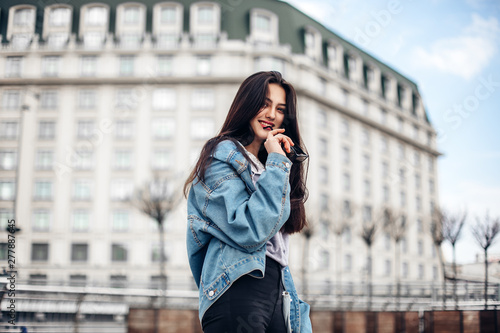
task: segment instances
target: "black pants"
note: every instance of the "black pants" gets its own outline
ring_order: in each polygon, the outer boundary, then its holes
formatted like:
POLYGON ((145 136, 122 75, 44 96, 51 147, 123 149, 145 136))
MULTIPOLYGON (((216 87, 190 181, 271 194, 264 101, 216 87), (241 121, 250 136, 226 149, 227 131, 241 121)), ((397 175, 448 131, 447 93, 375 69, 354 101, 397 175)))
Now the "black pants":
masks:
POLYGON ((264 278, 260 279, 247 275, 243 276, 234 282, 230 288, 203 314, 202 325, 204 333, 263 333, 268 332, 277 333, 286 332, 285 322, 282 310, 282 296, 283 288, 281 280, 281 266, 273 259, 266 257, 266 268, 264 278))

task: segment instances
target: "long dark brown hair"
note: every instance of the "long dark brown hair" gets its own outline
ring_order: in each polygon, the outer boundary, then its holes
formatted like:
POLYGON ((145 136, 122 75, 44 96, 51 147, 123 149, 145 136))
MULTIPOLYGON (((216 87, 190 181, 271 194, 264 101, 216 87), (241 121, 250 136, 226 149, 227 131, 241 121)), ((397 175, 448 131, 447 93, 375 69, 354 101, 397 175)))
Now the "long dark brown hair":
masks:
MULTIPOLYGON (((253 142, 254 134, 249 123, 260 111, 265 103, 269 84, 274 83, 279 84, 286 92, 286 107, 285 116, 282 126, 285 130, 284 134, 290 137, 294 143, 306 151, 301 138, 297 121, 296 94, 293 86, 284 80, 280 72, 273 71, 269 72, 258 72, 248 77, 241 85, 234 99, 222 128, 217 136, 207 141, 194 168, 184 186, 184 192, 186 196, 191 184, 195 181, 204 181, 205 173, 211 162, 217 145, 224 140, 230 140, 236 143, 237 149, 251 162, 244 150, 236 141, 240 142, 242 146, 246 146, 253 142)), ((301 231, 307 224, 304 204, 307 199, 308 193, 305 183, 307 170, 305 163, 294 163, 290 173, 291 197, 291 212, 289 218, 283 227, 284 231, 290 234, 301 231)), ((262 144, 258 157, 260 161, 265 164, 268 153, 262 144)))

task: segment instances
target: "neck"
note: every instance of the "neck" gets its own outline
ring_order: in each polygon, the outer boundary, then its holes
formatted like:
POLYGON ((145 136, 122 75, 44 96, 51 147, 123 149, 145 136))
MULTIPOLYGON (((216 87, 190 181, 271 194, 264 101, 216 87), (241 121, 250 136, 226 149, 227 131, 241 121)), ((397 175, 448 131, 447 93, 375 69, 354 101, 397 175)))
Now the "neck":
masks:
POLYGON ((259 140, 254 139, 253 142, 246 146, 245 147, 246 150, 251 153, 255 156, 258 157, 259 150, 263 143, 259 140))

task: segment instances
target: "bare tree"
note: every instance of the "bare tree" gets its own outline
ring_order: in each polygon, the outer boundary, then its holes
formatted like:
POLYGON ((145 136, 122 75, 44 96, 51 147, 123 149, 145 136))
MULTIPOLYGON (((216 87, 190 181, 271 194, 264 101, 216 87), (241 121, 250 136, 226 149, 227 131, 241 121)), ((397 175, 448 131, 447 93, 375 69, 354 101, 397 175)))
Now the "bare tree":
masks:
POLYGON ((498 235, 500 231, 500 218, 496 218, 492 219, 487 212, 484 219, 476 218, 477 222, 472 228, 472 233, 478 244, 484 251, 484 263, 485 267, 484 288, 484 309, 487 310, 487 298, 488 276, 488 250, 491 245, 495 242, 498 235))
POLYGON ((397 309, 399 308, 400 296, 401 289, 400 276, 400 242, 405 236, 407 229, 407 224, 406 217, 404 214, 397 212, 392 208, 386 207, 383 212, 383 223, 385 231, 387 232, 394 241, 395 245, 395 268, 396 290, 396 305, 397 309))
POLYGON ((454 275, 453 280, 453 295, 455 303, 455 310, 458 310, 457 282, 456 252, 456 244, 460 238, 462 230, 466 220, 467 212, 465 211, 461 213, 454 214, 442 211, 443 219, 442 218, 443 226, 443 233, 444 239, 448 241, 452 245, 453 253, 453 271, 454 275))
POLYGON ((343 293, 342 286, 342 269, 341 265, 342 261, 342 237, 346 231, 348 231, 352 224, 355 215, 356 209, 349 199, 343 201, 331 201, 328 207, 324 212, 326 214, 322 217, 328 221, 329 221, 329 226, 335 235, 337 240, 336 245, 336 251, 337 256, 336 263, 336 283, 338 302, 341 306, 343 293))
MULTIPOLYGON (((167 287, 166 268, 165 246, 164 241, 164 224, 169 215, 175 208, 178 204, 180 200, 182 192, 175 187, 173 179, 163 178, 156 174, 151 181, 147 182, 143 187, 139 188, 131 199, 129 199, 130 203, 140 211, 155 221, 159 229, 160 249, 160 271, 161 289, 165 296, 167 287)), ((165 306, 166 298, 162 298, 162 306, 165 306)))
POLYGON ((370 220, 364 220, 362 225, 361 236, 367 247, 367 261, 366 261, 368 280, 368 301, 367 310, 371 310, 371 306, 373 293, 372 276, 372 266, 373 268, 372 261, 373 261, 372 256, 372 246, 374 242, 378 227, 377 219, 370 218, 370 220))
POLYGON ((442 300, 443 304, 442 305, 442 309, 445 310, 446 308, 446 278, 447 280, 445 264, 441 248, 442 244, 445 239, 443 229, 443 216, 442 212, 437 208, 431 216, 431 223, 430 230, 434 245, 440 262, 443 275, 442 288, 442 300))

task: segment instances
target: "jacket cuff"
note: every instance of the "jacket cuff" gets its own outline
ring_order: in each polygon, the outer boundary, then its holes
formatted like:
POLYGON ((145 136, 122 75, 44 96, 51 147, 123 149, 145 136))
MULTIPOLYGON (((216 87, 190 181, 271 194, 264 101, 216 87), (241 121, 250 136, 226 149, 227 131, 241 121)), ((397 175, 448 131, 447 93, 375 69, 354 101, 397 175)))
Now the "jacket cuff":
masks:
POLYGON ((273 152, 268 155, 266 162, 266 170, 268 166, 274 166, 279 168, 285 171, 285 172, 289 172, 290 171, 292 166, 292 162, 285 156, 281 154, 273 152))

